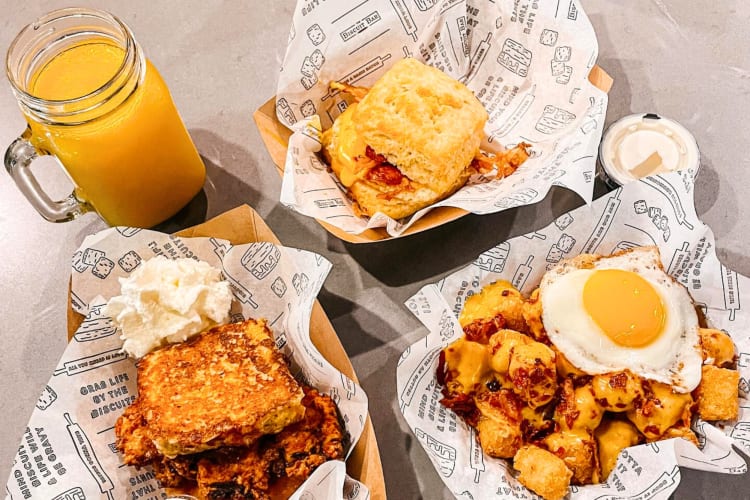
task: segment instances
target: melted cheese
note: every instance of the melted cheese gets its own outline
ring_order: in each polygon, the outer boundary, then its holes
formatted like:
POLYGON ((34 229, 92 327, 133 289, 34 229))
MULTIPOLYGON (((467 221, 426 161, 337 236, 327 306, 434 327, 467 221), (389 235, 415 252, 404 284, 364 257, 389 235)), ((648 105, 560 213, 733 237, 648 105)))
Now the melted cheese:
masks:
POLYGON ((490 364, 490 355, 486 345, 475 342, 469 341, 462 337, 445 349, 445 359, 446 365, 451 372, 455 373, 454 381, 459 382, 465 393, 471 394, 478 385, 485 383, 492 378, 492 370, 490 364))
POLYGON ((358 135, 352 118, 356 103, 352 103, 336 120, 335 137, 332 136, 334 128, 327 130, 324 136, 323 141, 328 150, 331 162, 331 168, 344 186, 348 188, 358 181, 364 178, 368 170, 376 166, 376 162, 368 158, 365 153, 366 145, 358 135))

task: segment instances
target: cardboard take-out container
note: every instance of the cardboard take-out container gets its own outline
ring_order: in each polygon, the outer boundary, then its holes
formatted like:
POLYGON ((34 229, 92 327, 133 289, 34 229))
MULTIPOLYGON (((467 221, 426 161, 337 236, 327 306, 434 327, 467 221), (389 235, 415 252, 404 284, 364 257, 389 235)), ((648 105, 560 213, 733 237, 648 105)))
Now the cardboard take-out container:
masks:
MULTIPOLYGON (((269 242, 279 245, 280 241, 256 211, 245 204, 201 224, 176 233, 177 236, 190 237, 213 237, 225 239, 236 245, 254 242, 269 242)), ((377 441, 369 417, 358 442, 347 461, 347 470, 348 474, 366 485, 369 490, 371 498, 385 498, 385 485, 377 441)), ((325 313, 319 303, 315 300, 310 321, 310 337, 321 354, 336 368, 356 383, 359 383, 351 363, 338 337, 325 313)), ((73 310, 69 302, 67 327, 69 341, 85 318, 73 310)))
MULTIPOLYGON (((283 176, 288 144, 292 131, 279 121, 276 114, 276 97, 274 96, 257 109, 254 115, 254 119, 265 145, 276 167, 279 174, 283 176)), ((457 219, 469 213, 465 210, 453 207, 437 207, 416 222, 402 233, 400 237, 421 232, 457 219)), ((318 219, 316 219, 326 230, 338 238, 351 243, 369 243, 391 238, 385 228, 368 229, 359 234, 352 234, 318 219)), ((598 66, 594 66, 589 75, 589 81, 596 87, 605 92, 609 92, 613 83, 613 78, 598 66)))

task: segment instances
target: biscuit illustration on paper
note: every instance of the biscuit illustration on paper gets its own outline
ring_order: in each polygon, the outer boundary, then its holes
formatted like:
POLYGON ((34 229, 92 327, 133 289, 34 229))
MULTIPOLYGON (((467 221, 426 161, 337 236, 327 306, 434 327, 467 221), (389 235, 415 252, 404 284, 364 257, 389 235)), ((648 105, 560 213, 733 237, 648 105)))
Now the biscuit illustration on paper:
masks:
POLYGON ((554 46, 557 42, 558 36, 558 32, 551 30, 547 29, 543 29, 540 36, 540 44, 548 46, 554 46))
POLYGON ((318 69, 321 69, 325 61, 325 58, 323 54, 320 50, 321 49, 316 49, 310 56, 310 60, 314 66, 318 69))
POLYGON ((94 266, 91 271, 93 275, 101 279, 105 279, 110 273, 115 266, 114 262, 106 257, 101 257, 94 266))
POLYGON ((292 284, 294 288, 299 296, 307 287, 309 283, 309 277, 304 273, 295 273, 292 279, 292 284))
POLYGON ((308 117, 312 116, 316 114, 316 109, 314 104, 312 100, 308 99, 301 104, 300 108, 301 114, 302 112, 303 117, 308 117))
POLYGON ((550 263, 557 263, 561 261, 563 257, 563 251, 556 245, 558 244, 553 244, 550 249, 545 260, 550 263))
POLYGON ((557 228, 561 230, 565 230, 574 220, 572 216, 568 213, 566 213, 561 216, 557 218, 554 222, 557 228))
POLYGON ((636 214, 643 214, 648 212, 648 208, 647 204, 645 200, 637 200, 634 204, 634 210, 636 214))
POLYGON ((75 271, 82 273, 89 267, 83 260, 83 252, 78 251, 73 255, 72 262, 72 266, 75 271))
POLYGON ((503 44, 501 52, 497 59, 497 62, 513 73, 523 77, 527 76, 533 55, 531 51, 515 40, 508 38, 503 44))
POLYGON ((56 392, 48 385, 46 385, 39 397, 36 406, 39 410, 45 410, 51 406, 57 398, 56 392))
POLYGON ((249 248, 241 258, 241 263, 256 279, 261 280, 268 276, 278 264, 281 258, 281 253, 277 246, 270 243, 256 243, 249 248))
POLYGON ((308 56, 306 56, 303 61, 300 71, 303 75, 311 78, 315 76, 317 67, 313 64, 312 59, 308 56))
POLYGON ((92 266, 96 264, 105 254, 104 252, 93 248, 88 248, 84 250, 82 258, 83 263, 88 266, 92 266))
POLYGON ((506 242, 504 242, 488 250, 480 255, 475 263, 476 266, 485 271, 499 273, 503 271, 510 249, 510 245, 506 242))
POLYGON ((326 38, 325 34, 318 23, 312 25, 308 28, 306 32, 308 37, 315 46, 320 45, 326 38))
POLYGON ((566 253, 572 250, 576 242, 575 238, 567 234, 563 233, 558 240, 557 245, 562 251, 566 253))
POLYGON ((283 279, 281 277, 277 277, 271 285, 271 289, 277 297, 282 298, 286 292, 287 286, 283 279))
POLYGON ((551 134, 561 129, 576 118, 576 115, 565 110, 552 105, 545 105, 542 116, 539 119, 535 127, 536 130, 542 133, 551 134))
POLYGON ((306 90, 310 90, 318 81, 318 79, 317 75, 313 75, 311 76, 303 76, 300 80, 300 82, 306 90))
POLYGON ((287 122, 292 123, 297 121, 295 116, 288 102, 285 98, 281 98, 277 100, 276 107, 277 113, 285 118, 287 122))
POLYGON ((565 85, 569 83, 573 72, 573 68, 571 66, 565 65, 562 74, 558 75, 556 79, 556 83, 563 85, 565 85))
POLYGON ((567 46, 560 46, 555 48, 554 61, 566 62, 570 61, 572 51, 571 47, 567 46))
POLYGON ((139 266, 142 261, 141 257, 134 251, 132 250, 122 256, 118 261, 118 265, 126 272, 130 273, 139 266))

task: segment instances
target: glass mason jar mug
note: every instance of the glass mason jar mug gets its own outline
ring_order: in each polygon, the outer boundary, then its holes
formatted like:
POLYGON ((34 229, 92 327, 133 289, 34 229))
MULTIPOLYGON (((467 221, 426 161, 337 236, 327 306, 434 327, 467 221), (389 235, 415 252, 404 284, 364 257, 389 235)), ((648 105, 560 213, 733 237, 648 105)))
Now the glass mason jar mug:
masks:
POLYGON ((127 25, 108 13, 84 8, 70 8, 50 12, 22 30, 10 46, 7 57, 7 75, 28 125, 25 131, 6 151, 5 167, 21 191, 44 218, 56 222, 69 221, 86 212, 95 211, 110 225, 151 227, 173 216, 201 190, 205 179, 205 167, 174 105, 166 85, 156 69, 144 56, 127 25), (47 154, 55 155, 74 184, 74 192, 62 201, 53 201, 41 188, 31 171, 30 165, 35 157, 47 154))

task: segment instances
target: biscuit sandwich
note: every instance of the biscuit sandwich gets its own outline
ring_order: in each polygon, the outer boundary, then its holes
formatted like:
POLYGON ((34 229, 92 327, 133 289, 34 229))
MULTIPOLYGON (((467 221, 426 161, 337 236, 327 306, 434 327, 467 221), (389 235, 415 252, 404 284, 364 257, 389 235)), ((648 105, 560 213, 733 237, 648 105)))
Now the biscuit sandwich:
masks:
POLYGON ((354 100, 323 135, 323 153, 332 169, 355 203, 355 208, 361 215, 372 216, 379 212, 395 219, 406 217, 452 194, 464 185, 472 174, 495 171, 498 177, 509 175, 528 157, 526 143, 494 156, 483 154, 480 148, 488 115, 481 103, 467 87, 440 71, 409 57, 398 62, 369 89, 332 82, 331 88, 351 94, 354 100))

